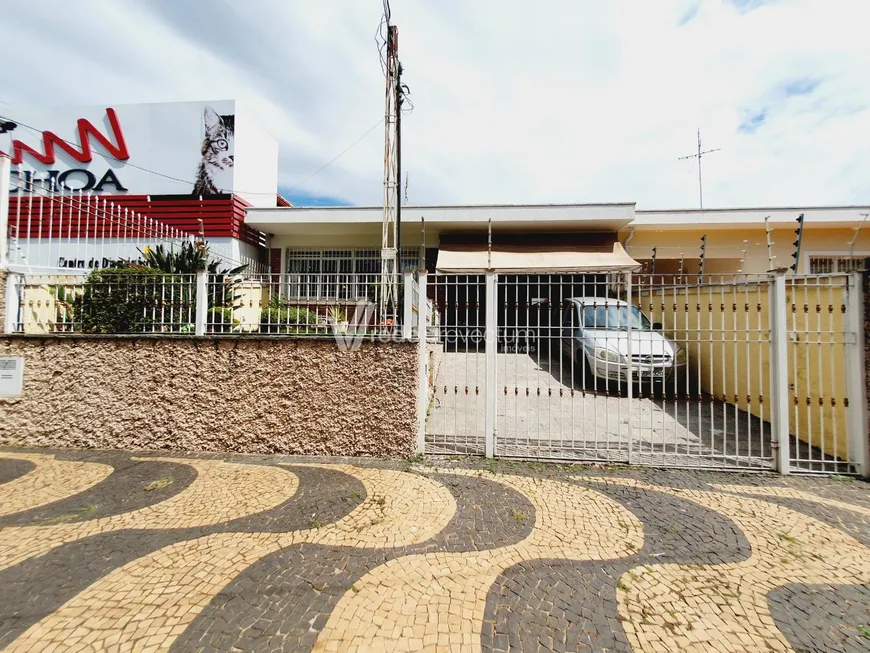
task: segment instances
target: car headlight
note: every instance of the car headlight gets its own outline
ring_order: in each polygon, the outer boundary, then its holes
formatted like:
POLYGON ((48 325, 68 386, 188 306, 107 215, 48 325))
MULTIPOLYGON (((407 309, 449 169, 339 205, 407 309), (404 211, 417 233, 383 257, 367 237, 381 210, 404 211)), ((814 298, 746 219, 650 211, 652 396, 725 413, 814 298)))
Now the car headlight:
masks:
POLYGON ((618 363, 622 361, 622 356, 616 352, 612 350, 604 348, 595 348, 595 357, 598 359, 610 362, 614 362, 618 363))
POLYGON ((679 349, 676 354, 676 363, 681 364, 687 362, 687 353, 685 349, 679 349))

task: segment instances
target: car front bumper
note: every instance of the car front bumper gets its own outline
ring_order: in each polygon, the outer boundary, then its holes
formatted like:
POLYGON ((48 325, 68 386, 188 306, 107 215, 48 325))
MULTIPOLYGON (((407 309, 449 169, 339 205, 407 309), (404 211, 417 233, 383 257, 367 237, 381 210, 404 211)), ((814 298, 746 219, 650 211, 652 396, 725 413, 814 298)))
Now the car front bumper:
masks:
POLYGON ((620 363, 600 360, 596 360, 593 370, 597 378, 624 382, 630 378, 635 382, 649 382, 664 381, 670 378, 675 374, 680 375, 686 368, 686 362, 678 363, 666 363, 658 365, 652 364, 642 364, 636 363, 630 367, 627 363, 620 363))

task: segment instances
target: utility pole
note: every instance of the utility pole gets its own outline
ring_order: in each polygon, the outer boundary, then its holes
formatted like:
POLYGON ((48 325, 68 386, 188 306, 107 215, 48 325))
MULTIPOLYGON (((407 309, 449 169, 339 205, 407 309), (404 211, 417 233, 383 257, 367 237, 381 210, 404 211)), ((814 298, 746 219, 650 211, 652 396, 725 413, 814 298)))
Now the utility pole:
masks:
MULTIPOLYGON (((401 230, 402 226, 401 219, 402 200, 401 187, 401 119, 403 99, 403 89, 401 78, 403 70, 401 62, 396 58, 396 75, 394 107, 395 107, 396 125, 395 139, 396 143, 396 191, 395 195, 396 207, 396 228, 397 274, 399 278, 405 279, 402 258, 401 230)), ((402 292, 397 292, 397 321, 404 320, 404 307, 405 293, 403 288, 402 292)), ((398 58, 398 31, 396 26, 390 29, 394 30, 396 55, 398 58)))
POLYGON ((389 24, 389 5, 385 2, 386 42, 385 72, 386 78, 385 118, 384 187, 384 212, 382 228, 381 269, 381 288, 379 305, 380 317, 385 325, 390 324, 395 325, 398 314, 398 281, 400 270, 400 231, 399 222, 401 218, 400 179, 400 106, 402 95, 402 88, 400 83, 401 67, 398 58, 398 28, 389 24))
POLYGON ((699 127, 697 134, 697 153, 682 157, 677 160, 697 159, 698 163, 699 198, 699 207, 703 209, 702 169, 701 163, 703 155, 722 150, 721 148, 717 148, 705 151, 702 151, 702 146, 700 130, 699 127))

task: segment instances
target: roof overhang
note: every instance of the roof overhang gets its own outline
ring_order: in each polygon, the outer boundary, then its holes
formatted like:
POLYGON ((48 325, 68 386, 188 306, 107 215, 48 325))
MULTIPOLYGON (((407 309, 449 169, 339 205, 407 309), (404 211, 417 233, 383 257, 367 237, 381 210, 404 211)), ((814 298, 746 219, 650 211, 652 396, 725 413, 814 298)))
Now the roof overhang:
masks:
POLYGON ((637 230, 673 230, 702 229, 709 226, 718 229, 731 229, 764 228, 766 218, 771 228, 796 227, 796 220, 799 215, 804 214, 804 229, 820 228, 853 227, 870 212, 870 206, 833 206, 831 207, 796 207, 672 210, 636 211, 634 219, 630 226, 637 230))
MULTIPOLYGON (((450 232, 475 231, 486 231, 491 221, 493 230, 502 231, 616 231, 630 224, 634 217, 634 203, 620 204, 546 205, 440 206, 402 206, 402 225, 420 229, 424 222, 427 236, 450 232)), ((348 235, 364 235, 380 231, 383 219, 383 207, 252 208, 246 212, 246 224, 265 233, 277 235, 322 235, 340 233, 348 235)))

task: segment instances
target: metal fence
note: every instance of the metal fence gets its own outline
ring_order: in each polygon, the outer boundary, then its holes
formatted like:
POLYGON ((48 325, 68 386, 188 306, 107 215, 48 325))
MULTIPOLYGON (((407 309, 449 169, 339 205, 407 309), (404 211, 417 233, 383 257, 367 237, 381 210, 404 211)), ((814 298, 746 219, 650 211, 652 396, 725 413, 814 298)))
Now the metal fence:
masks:
POLYGON ((604 272, 581 275, 439 275, 430 279, 428 293, 440 315, 440 333, 430 336, 430 391, 427 397, 425 450, 432 453, 481 453, 539 459, 611 462, 687 467, 857 474, 867 470, 866 400, 864 396, 862 297, 857 275, 641 275, 604 272))
MULTIPOLYGON (((316 285, 300 274, 165 274, 151 268, 95 270, 89 274, 47 275, 11 273, 7 303, 8 332, 34 334, 63 333, 109 333, 272 334, 331 337, 349 335, 400 334, 410 338, 421 298, 412 274, 406 272, 401 281, 404 320, 401 326, 394 318, 395 306, 384 317, 379 308, 381 275, 318 274, 316 285)), ((433 318, 431 301, 423 304, 430 322, 433 318)))
POLYGON ((154 271, 131 274, 110 269, 96 272, 87 277, 80 275, 12 275, 12 296, 7 298, 7 306, 12 315, 10 332, 33 334, 64 333, 194 333, 196 317, 196 275, 164 274, 154 271))
POLYGON ((12 274, 8 275, 6 332, 37 333, 252 334, 335 338, 340 346, 378 336, 408 340, 425 333, 419 340, 419 447, 431 453, 477 454, 553 460, 610 462, 687 467, 864 474, 868 471, 867 408, 864 383, 863 294, 859 274, 687 276, 647 275, 608 272, 568 275, 430 275, 402 274, 398 305, 380 313, 380 274, 316 274, 316 283, 306 273, 171 275, 148 269, 119 271, 108 269, 85 274, 12 274))
POLYGON ((768 275, 683 275, 679 278, 660 275, 637 275, 636 304, 670 341, 684 353, 683 373, 669 378, 657 397, 654 387, 643 389, 639 397, 652 400, 667 417, 665 431, 674 435, 670 440, 650 425, 642 425, 650 435, 649 440, 640 444, 638 454, 642 457, 661 458, 677 466, 708 466, 756 469, 770 469, 774 467, 772 436, 770 428, 770 341, 768 275))

